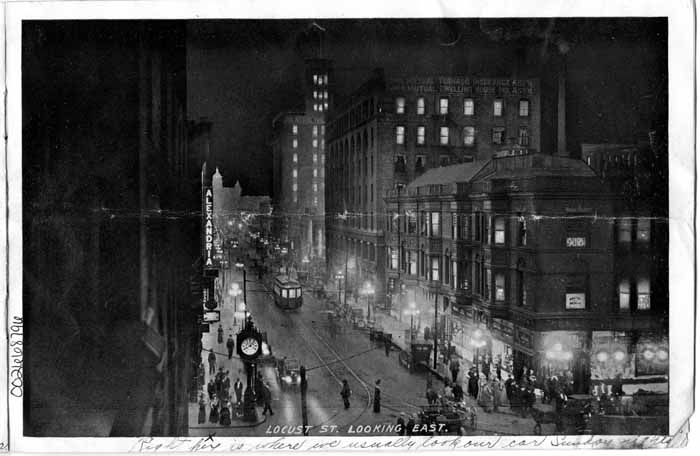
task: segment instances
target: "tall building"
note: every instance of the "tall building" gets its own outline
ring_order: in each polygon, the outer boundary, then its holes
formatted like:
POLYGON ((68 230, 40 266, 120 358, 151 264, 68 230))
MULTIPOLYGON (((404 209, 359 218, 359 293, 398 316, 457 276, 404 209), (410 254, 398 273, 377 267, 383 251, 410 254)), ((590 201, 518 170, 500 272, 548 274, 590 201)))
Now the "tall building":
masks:
POLYGON ((281 113, 277 115, 273 121, 273 138, 272 142, 273 162, 273 205, 276 237, 281 241, 289 244, 290 252, 296 262, 315 259, 321 262, 325 257, 325 187, 326 117, 332 103, 332 74, 330 61, 322 59, 311 59, 306 61, 303 83, 304 101, 305 111, 281 113))
POLYGON ((326 200, 326 233, 328 240, 327 265, 330 271, 348 270, 348 290, 357 289, 363 282, 374 282, 378 302, 389 303, 384 286, 386 276, 384 224, 381 215, 386 213, 383 199, 387 192, 404 186, 432 168, 490 158, 496 151, 508 144, 517 144, 529 150, 540 151, 540 92, 538 79, 498 79, 448 75, 429 77, 386 77, 382 70, 377 70, 369 80, 348 97, 347 101, 333 109, 328 124, 328 148, 326 200))
POLYGON ((628 385, 668 383, 668 293, 667 270, 650 252, 667 240, 666 221, 637 216, 614 217, 619 213, 621 198, 581 160, 533 153, 515 147, 496 154, 494 158, 430 170, 404 188, 392 191, 387 199, 386 240, 387 283, 394 296, 397 318, 408 308, 419 314, 419 325, 437 331, 440 347, 454 346, 458 355, 476 363, 479 356, 519 379, 533 371, 538 380, 571 372, 575 393, 588 393, 593 385, 611 384, 618 373, 628 385))
POLYGON ((190 293, 188 279, 199 253, 199 164, 194 166, 187 154, 185 27, 181 22, 62 21, 25 23, 23 27, 23 298, 26 327, 24 369, 28 381, 25 398, 25 436, 106 436, 187 435, 188 391, 199 356, 196 317, 202 306, 190 293))

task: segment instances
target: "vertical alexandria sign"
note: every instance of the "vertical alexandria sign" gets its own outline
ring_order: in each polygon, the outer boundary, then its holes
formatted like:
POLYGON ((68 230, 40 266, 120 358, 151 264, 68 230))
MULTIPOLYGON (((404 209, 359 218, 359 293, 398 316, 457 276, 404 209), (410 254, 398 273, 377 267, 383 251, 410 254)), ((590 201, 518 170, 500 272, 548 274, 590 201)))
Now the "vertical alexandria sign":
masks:
POLYGON ((216 269, 218 261, 214 256, 214 230, 213 217, 214 213, 213 202, 213 192, 211 186, 205 186, 203 189, 203 247, 204 269, 216 269))

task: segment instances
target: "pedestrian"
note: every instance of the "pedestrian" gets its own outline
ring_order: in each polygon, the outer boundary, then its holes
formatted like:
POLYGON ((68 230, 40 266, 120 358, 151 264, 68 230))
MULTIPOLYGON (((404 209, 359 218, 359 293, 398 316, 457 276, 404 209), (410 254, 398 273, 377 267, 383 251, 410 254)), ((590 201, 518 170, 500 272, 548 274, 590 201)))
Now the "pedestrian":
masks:
POLYGON ((500 357, 498 357, 496 363, 496 376, 499 381, 502 380, 501 367, 501 361, 500 357))
POLYGON ((264 406, 263 411, 263 415, 266 415, 267 411, 269 411, 271 416, 275 414, 274 413, 271 408, 271 391, 268 383, 263 383, 262 388, 262 395, 264 406))
POLYGON ((235 347, 235 343, 233 337, 232 339, 232 335, 229 335, 229 337, 226 343, 226 345, 228 352, 228 359, 230 360, 232 359, 232 355, 235 347))
POLYGON ((210 402, 212 400, 214 395, 216 392, 216 388, 215 383, 213 378, 210 378, 209 382, 207 385, 207 391, 209 398, 210 402))
POLYGON ((211 348, 208 356, 209 370, 209 374, 213 376, 216 372, 216 356, 213 351, 211 348))
POLYGON ((450 400, 454 399, 452 386, 450 382, 447 378, 444 383, 443 396, 444 400, 450 400))
POLYGON ((374 413, 380 413, 381 409, 381 392, 380 385, 381 381, 379 378, 375 383, 374 394, 374 398, 373 409, 374 413))
POLYGON ((352 393, 352 392, 346 379, 343 380, 343 385, 340 393, 343 400, 344 406, 346 410, 349 409, 350 405, 350 397, 352 393))
POLYGON ((452 382, 455 383, 457 382, 458 374, 460 369, 460 365, 459 361, 455 358, 453 358, 450 363, 450 369, 452 376, 452 382))
POLYGON ((624 395, 622 380, 622 374, 618 373, 615 377, 612 384, 611 392, 612 396, 616 397, 624 395))
POLYGON ((231 426, 231 415, 230 404, 228 400, 224 400, 221 405, 220 413, 220 417, 219 424, 226 426, 231 426))
POLYGON ((217 397, 220 399, 222 398, 223 372, 223 368, 220 368, 219 372, 216 374, 215 379, 215 389, 217 397))
POLYGON ((490 387, 492 395, 492 399, 493 411, 498 412, 499 401, 500 393, 500 384, 497 378, 494 377, 490 383, 490 387))
POLYGON ((477 372, 470 372, 470 374, 468 384, 468 390, 470 395, 475 399, 477 399, 479 390, 479 386, 478 377, 476 373, 477 372))
POLYGON ((206 409, 207 401, 204 396, 204 393, 200 393, 199 400, 198 424, 202 424, 206 422, 206 409))
POLYGON ((242 401, 243 395, 243 385, 239 378, 237 378, 235 383, 234 384, 234 391, 236 396, 236 400, 239 405, 242 401))
POLYGON ((217 338, 217 342, 220 344, 224 343, 223 342, 223 331, 224 333, 221 323, 218 327, 217 332, 218 333, 217 338))
POLYGON ((230 372, 226 371, 225 378, 223 379, 222 386, 222 396, 224 400, 228 401, 230 398, 230 382, 229 373, 230 372))
POLYGON ((456 382, 452 388, 452 392, 454 396, 454 400, 457 402, 462 402, 463 398, 463 389, 460 383, 456 382))
POLYGON ((256 403, 259 405, 263 405, 264 399, 264 384, 261 372, 258 372, 255 381, 255 391, 256 403))
POLYGON ((385 334, 384 338, 384 342, 386 358, 390 356, 391 346, 391 341, 385 334))
POLYGON ((214 424, 218 423, 219 419, 219 402, 217 396, 215 395, 213 399, 210 403, 210 410, 209 421, 214 424))
POLYGON ((488 359, 485 357, 483 358, 482 368, 482 372, 485 376, 487 380, 488 379, 490 375, 490 364, 488 359))
POLYGON ((406 430, 405 421, 405 413, 401 412, 397 420, 396 430, 398 435, 401 436, 405 435, 406 430))
POLYGON ((428 402, 429 405, 432 405, 436 403, 438 398, 437 392, 433 389, 432 384, 432 383, 427 386, 426 391, 426 398, 428 402))
POLYGON ((414 415, 410 414, 406 423, 406 436, 412 436, 414 431, 415 423, 414 415))

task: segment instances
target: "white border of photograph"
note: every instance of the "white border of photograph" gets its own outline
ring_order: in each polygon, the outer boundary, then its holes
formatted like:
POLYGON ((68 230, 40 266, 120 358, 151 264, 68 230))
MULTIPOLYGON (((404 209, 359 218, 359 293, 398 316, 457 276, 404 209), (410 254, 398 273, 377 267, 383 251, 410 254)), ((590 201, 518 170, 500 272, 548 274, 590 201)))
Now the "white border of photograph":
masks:
MULTIPOLYGON (((518 0, 487 1, 483 0, 441 0, 417 2, 356 0, 351 2, 295 1, 222 1, 202 2, 165 0, 140 2, 128 1, 33 2, 11 1, 5 5, 8 106, 7 128, 8 134, 7 176, 9 203, 8 222, 9 252, 0 251, 9 254, 9 317, 22 316, 22 205, 21 182, 22 173, 21 52, 21 20, 26 19, 146 19, 282 18, 473 17, 668 17, 669 61, 670 287, 670 434, 676 434, 693 411, 694 359, 694 242, 694 175, 695 167, 694 144, 694 10, 691 1, 647 0, 588 0, 584 1, 518 0)), ((10 441, 12 451, 33 452, 124 452, 138 448, 139 438, 35 438, 22 436, 23 400, 9 395, 10 441)), ((245 448, 265 452, 275 449, 255 446, 275 439, 253 438, 215 438, 216 451, 228 451, 239 442, 245 448)), ((157 452, 188 451, 199 439, 193 438, 172 448, 178 441, 171 438, 156 438, 150 444, 163 444, 157 452)), ((628 437, 605 436, 599 446, 628 448, 636 444, 628 437)), ((428 437, 415 437, 416 447, 380 448, 395 451, 450 449, 450 446, 419 447, 428 437)), ((545 443, 537 447, 525 445, 519 448, 550 449, 554 437, 537 438, 545 443)), ((368 442, 395 442, 397 437, 368 437, 361 440, 368 442)), ((494 438, 465 437, 462 442, 496 442, 494 438)), ((647 439, 646 444, 653 446, 668 446, 669 440, 647 439)), ((502 438, 494 448, 504 448, 510 440, 520 441, 526 438, 502 438)), ((306 438, 305 449, 328 438, 306 438)), ((354 438, 342 438, 336 451, 354 438)), ((301 442, 302 438, 282 438, 287 443, 301 442)), ((580 442, 586 442, 590 436, 580 436, 580 442)), ((436 438, 446 441, 453 436, 436 438)))

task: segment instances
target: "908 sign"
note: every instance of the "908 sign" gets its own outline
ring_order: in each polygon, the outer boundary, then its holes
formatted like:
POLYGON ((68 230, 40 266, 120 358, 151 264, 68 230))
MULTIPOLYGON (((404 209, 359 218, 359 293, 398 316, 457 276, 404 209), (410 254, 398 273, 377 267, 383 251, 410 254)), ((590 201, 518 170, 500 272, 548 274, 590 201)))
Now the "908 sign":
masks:
POLYGON ((579 248, 586 247, 586 238, 582 236, 578 236, 574 237, 567 237, 566 240, 566 247, 579 248))

